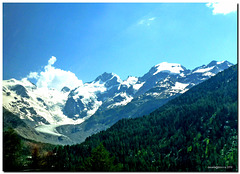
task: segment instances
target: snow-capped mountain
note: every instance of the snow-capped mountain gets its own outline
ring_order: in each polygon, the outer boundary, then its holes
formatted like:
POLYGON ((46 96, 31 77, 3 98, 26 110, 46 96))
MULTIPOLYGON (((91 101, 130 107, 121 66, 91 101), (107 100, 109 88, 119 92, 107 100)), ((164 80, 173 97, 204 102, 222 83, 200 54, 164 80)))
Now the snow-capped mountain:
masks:
MULTIPOLYGON (((81 123, 87 123, 98 117, 102 124, 104 122, 99 115, 104 114, 108 116, 108 127, 121 118, 130 117, 137 117, 149 113, 174 97, 183 93, 195 85, 213 76, 219 72, 233 65, 227 61, 220 62, 212 61, 211 63, 196 68, 192 70, 188 70, 180 64, 164 62, 154 66, 146 74, 141 77, 129 77, 123 81, 120 77, 113 73, 104 73, 91 82, 82 85, 72 90, 65 86, 60 92, 54 89, 40 88, 37 87, 26 79, 20 81, 13 79, 3 81, 3 107, 14 114, 19 116, 22 120, 39 132, 61 137, 64 136, 71 137, 70 129, 64 129, 64 125, 73 125, 75 127, 81 123), (117 115, 112 112, 118 111, 117 115)), ((85 135, 92 134, 107 127, 104 127, 95 129, 85 135)), ((99 124, 97 120, 93 127, 99 124)))
POLYGON ((27 120, 30 123, 35 125, 40 124, 38 125, 45 124, 52 124, 61 122, 65 122, 64 121, 69 118, 61 113, 61 109, 65 104, 68 94, 69 93, 60 92, 56 90, 52 89, 42 88, 38 88, 32 83, 25 79, 20 81, 13 79, 3 81, 3 107, 4 107, 13 113, 19 115, 21 119, 27 120))

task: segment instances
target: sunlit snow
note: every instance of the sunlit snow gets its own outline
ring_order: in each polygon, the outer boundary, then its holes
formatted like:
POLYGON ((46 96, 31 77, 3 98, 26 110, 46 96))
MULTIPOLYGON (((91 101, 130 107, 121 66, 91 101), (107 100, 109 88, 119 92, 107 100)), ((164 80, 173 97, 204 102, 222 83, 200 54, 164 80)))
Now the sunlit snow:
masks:
POLYGON ((160 72, 166 72, 175 74, 179 74, 181 71, 185 71, 184 70, 180 64, 172 63, 162 62, 164 63, 161 63, 155 66, 157 69, 157 71, 152 75, 155 75, 160 72))
POLYGON ((217 62, 217 64, 221 64, 225 62, 226 61, 220 61, 222 62, 217 62))
POLYGON ((215 67, 213 66, 208 68, 199 69, 193 72, 194 73, 203 73, 211 70, 215 67))
POLYGON ((128 86, 126 87, 130 87, 132 85, 137 84, 135 83, 139 80, 137 79, 139 78, 131 76, 126 79, 128 80, 123 81, 122 84, 128 86))
POLYGON ((129 103, 130 102, 132 102, 130 101, 134 98, 133 97, 128 95, 125 93, 120 93, 120 96, 126 99, 123 100, 123 101, 113 104, 113 106, 125 105, 129 103))
POLYGON ((207 72, 202 75, 204 76, 214 76, 215 74, 211 72, 207 72))
POLYGON ((176 81, 175 86, 172 87, 172 89, 181 90, 185 89, 189 84, 179 83, 181 82, 177 82, 176 81))
MULTIPOLYGON (((23 119, 28 118, 28 119, 33 121, 32 114, 27 110, 26 109, 26 113, 20 112, 19 111, 21 107, 32 108, 36 111, 37 115, 35 116, 39 116, 44 118, 48 123, 53 124, 73 124, 83 122, 80 120, 73 120, 64 115, 62 111, 62 107, 67 99, 68 95, 68 93, 64 93, 57 90, 45 88, 36 88, 32 83, 25 79, 24 79, 20 81, 14 79, 10 79, 10 80, 3 81, 4 88, 5 86, 8 93, 9 90, 7 88, 18 84, 24 86, 27 90, 27 92, 30 97, 28 100, 27 98, 21 99, 25 101, 20 103, 16 105, 11 105, 11 103, 13 103, 22 98, 13 91, 11 90, 11 94, 6 96, 4 92, 3 95, 3 105, 6 109, 10 110, 14 113, 16 114, 20 114, 20 118, 23 119)), ((37 124, 42 125, 45 123, 40 122, 37 124)))
POLYGON ((135 90, 139 90, 143 85, 145 82, 143 82, 139 84, 134 84, 133 87, 135 90))

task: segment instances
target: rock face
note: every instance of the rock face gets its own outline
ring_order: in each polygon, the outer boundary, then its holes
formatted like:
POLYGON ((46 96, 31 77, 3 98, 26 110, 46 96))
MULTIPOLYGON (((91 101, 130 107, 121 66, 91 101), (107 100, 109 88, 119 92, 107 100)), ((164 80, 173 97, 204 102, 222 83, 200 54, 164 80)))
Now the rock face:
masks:
POLYGON ((124 82, 120 77, 113 73, 104 73, 91 82, 83 84, 83 85, 71 90, 66 86, 60 91, 49 89, 38 88, 33 84, 25 79, 20 81, 13 79, 3 81, 3 107, 10 112, 16 115, 29 126, 44 134, 51 134, 51 136, 64 136, 72 140, 61 142, 59 137, 59 143, 77 143, 83 141, 87 136, 109 127, 121 118, 130 118, 142 116, 151 112, 173 98, 185 92, 192 87, 215 75, 219 72, 233 65, 226 61, 221 62, 213 61, 207 65, 203 65, 192 70, 189 70, 179 64, 163 62, 151 68, 146 74, 141 77, 128 77, 124 82))
POLYGON ((17 84, 17 85, 11 87, 11 90, 16 92, 16 94, 24 98, 28 98, 29 99, 30 98, 28 94, 27 95, 27 90, 21 85, 17 84))
POLYGON ((66 87, 63 87, 61 91, 62 92, 64 92, 65 93, 70 91, 70 88, 66 87))

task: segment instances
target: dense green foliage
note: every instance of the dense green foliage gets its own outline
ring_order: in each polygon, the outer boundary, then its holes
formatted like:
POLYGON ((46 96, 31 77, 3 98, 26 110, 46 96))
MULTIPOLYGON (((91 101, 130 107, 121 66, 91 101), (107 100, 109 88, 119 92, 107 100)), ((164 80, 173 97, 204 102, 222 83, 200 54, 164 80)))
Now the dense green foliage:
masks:
POLYGON ((17 171, 21 169, 21 151, 22 146, 20 137, 17 134, 13 129, 9 129, 3 133, 3 170, 6 171, 17 171))
MULTIPOLYGON (((18 135, 18 133, 13 129, 9 127, 5 127, 3 134, 3 171, 14 171, 12 172, 19 171, 35 171, 42 170, 48 168, 47 161, 48 156, 51 156, 48 154, 52 154, 52 150, 57 146, 51 144, 36 142, 32 140, 28 140, 18 135)), ((52 163, 48 163, 50 166, 51 164, 52 163)))
MULTIPOLYGON (((237 102, 238 97, 237 88, 237 64, 204 82, 192 88, 187 92, 169 102, 149 115, 140 118, 130 119, 122 119, 108 129, 87 138, 84 143, 70 146, 56 146, 53 151, 42 157, 32 159, 41 159, 42 163, 36 167, 42 170, 55 171, 157 171, 238 171, 237 137, 238 121, 237 102)), ((31 156, 40 156, 36 152, 31 156)))
POLYGON ((115 165, 114 164, 114 157, 110 157, 110 153, 107 151, 103 145, 104 144, 100 144, 100 145, 93 149, 91 153, 91 156, 86 159, 81 166, 80 169, 84 171, 117 171, 121 170, 121 164, 115 165))

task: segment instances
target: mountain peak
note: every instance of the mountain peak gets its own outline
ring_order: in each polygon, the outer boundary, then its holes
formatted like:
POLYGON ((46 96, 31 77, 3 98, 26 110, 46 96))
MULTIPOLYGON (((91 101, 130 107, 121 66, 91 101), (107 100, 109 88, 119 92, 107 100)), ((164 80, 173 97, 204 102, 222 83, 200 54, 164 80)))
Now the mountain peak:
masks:
POLYGON ((206 76, 207 74, 212 76, 214 73, 214 75, 233 65, 233 64, 225 60, 226 61, 223 61, 219 62, 214 60, 212 61, 208 64, 207 65, 203 65, 194 69, 194 70, 191 71, 194 73, 204 73, 206 76))
POLYGON ((154 67, 156 70, 153 75, 154 75, 160 72, 166 72, 174 74, 177 74, 182 73, 180 72, 186 70, 186 68, 179 64, 175 63, 162 62, 162 63, 155 65, 154 67))
POLYGON ((97 81, 102 80, 100 81, 104 82, 112 78, 114 76, 112 75, 114 74, 105 72, 99 76, 94 80, 97 81))
POLYGON ((229 66, 234 65, 226 60, 218 62, 219 61, 212 60, 214 61, 212 61, 206 66, 209 67, 215 66, 218 65, 218 66, 221 65, 225 65, 229 66))
POLYGON ((210 62, 207 66, 208 67, 214 66, 218 64, 218 62, 214 60, 210 62))
POLYGON ((116 78, 116 81, 120 82, 121 80, 119 76, 113 73, 109 73, 105 72, 101 75, 99 76, 95 79, 96 82, 100 80, 102 82, 107 82, 108 80, 112 80, 110 79, 116 78))

